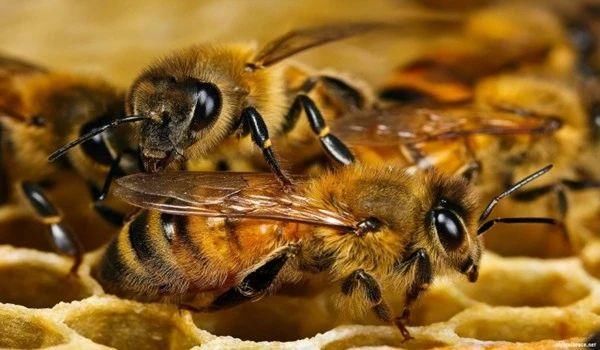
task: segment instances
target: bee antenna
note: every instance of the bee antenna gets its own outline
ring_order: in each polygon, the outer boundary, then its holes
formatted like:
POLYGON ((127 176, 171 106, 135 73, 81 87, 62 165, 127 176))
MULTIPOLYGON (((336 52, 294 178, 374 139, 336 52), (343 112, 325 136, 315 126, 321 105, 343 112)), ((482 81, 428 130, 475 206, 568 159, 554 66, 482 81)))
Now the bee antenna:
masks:
POLYGON ((496 223, 517 224, 515 223, 524 224, 546 224, 551 225, 558 226, 564 229, 563 223, 555 219, 546 217, 503 217, 501 218, 497 218, 491 219, 480 225, 477 232, 477 235, 481 235, 493 227, 496 223))
POLYGON ((102 133, 107 130, 126 123, 131 123, 141 121, 149 118, 148 117, 133 115, 113 120, 93 129, 81 136, 77 139, 67 144, 55 151, 49 155, 48 160, 51 162, 64 155, 67 151, 76 146, 82 143, 87 141, 97 135, 102 133))
MULTIPOLYGON (((548 172, 554 165, 550 164, 526 177, 514 184, 506 190, 492 199, 487 206, 480 216, 479 221, 481 223, 488 218, 492 211, 500 200, 508 196, 523 186, 539 177, 544 174, 548 172)), ((480 226, 480 230, 484 227, 487 223, 480 226)))

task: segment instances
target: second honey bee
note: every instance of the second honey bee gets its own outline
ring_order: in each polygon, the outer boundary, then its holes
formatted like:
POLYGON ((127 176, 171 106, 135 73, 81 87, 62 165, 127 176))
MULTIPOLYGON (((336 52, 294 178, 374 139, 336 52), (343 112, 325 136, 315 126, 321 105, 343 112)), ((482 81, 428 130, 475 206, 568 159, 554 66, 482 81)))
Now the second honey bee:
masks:
POLYGON ((485 221, 498 200, 549 170, 549 166, 524 179, 499 196, 478 217, 476 197, 471 186, 463 179, 432 172, 407 173, 403 168, 350 165, 312 179, 294 176, 294 191, 284 191, 273 174, 241 173, 201 173, 185 172, 131 175, 118 180, 117 193, 126 200, 145 209, 130 220, 101 257, 94 272, 108 292, 146 300, 168 300, 198 311, 214 311, 257 299, 285 285, 318 280, 327 283, 313 288, 317 290, 338 283, 342 295, 355 301, 358 309, 372 311, 381 321, 398 326, 405 338, 411 338, 406 327, 411 305, 430 284, 437 274, 462 273, 472 282, 477 280, 482 247, 479 236, 497 223, 534 223, 555 224, 554 220, 546 218, 497 218, 485 221), (400 316, 396 318, 383 296, 388 293, 405 293, 405 306, 400 316), (205 292, 216 293, 212 302, 197 305, 195 297, 205 292))
POLYGON ((137 165, 135 151, 129 149, 127 140, 119 138, 115 133, 108 133, 86 141, 58 164, 48 164, 45 157, 60 145, 101 125, 118 120, 124 115, 124 94, 117 89, 101 79, 54 71, 23 60, 0 55, 0 225, 0 240, 30 247, 41 247, 40 238, 44 230, 58 251, 75 257, 77 267, 83 248, 92 249, 104 243, 108 235, 122 225, 122 203, 100 203, 96 201, 103 191, 106 176, 110 177, 126 163, 137 165), (82 240, 84 247, 66 242, 75 241, 82 240), (23 234, 16 235, 15 228, 23 234))
MULTIPOLYGON (((319 143, 326 153, 337 162, 348 165, 354 158, 344 144, 331 133, 327 123, 355 110, 369 108, 373 102, 372 94, 365 84, 339 75, 313 71, 299 64, 290 62, 287 58, 311 48, 376 29, 401 26, 378 22, 364 22, 327 25, 295 30, 272 41, 258 51, 253 45, 235 44, 205 44, 193 46, 176 52, 152 64, 135 79, 128 92, 126 105, 128 114, 142 117, 139 127, 139 150, 146 172, 156 172, 187 159, 192 163, 197 160, 210 160, 217 164, 212 167, 199 167, 203 170, 242 170, 231 166, 230 160, 240 156, 252 159, 256 149, 260 150, 265 162, 284 184, 290 184, 273 150, 271 136, 281 142, 277 146, 282 153, 289 156, 286 161, 298 164, 312 160, 320 154, 319 143)), ((86 138, 84 137, 52 154, 54 159, 86 138)), ((105 129, 96 129, 89 136, 105 129)))

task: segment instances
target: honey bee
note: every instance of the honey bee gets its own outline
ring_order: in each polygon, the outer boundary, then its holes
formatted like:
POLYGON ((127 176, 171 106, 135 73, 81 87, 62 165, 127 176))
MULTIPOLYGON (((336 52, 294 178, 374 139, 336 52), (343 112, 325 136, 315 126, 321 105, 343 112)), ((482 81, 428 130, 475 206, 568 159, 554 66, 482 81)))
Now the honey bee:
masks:
MULTIPOLYGON (((428 107, 390 105, 383 108, 348 116, 341 122, 332 123, 332 128, 351 148, 360 160, 372 164, 392 161, 413 171, 435 167, 448 174, 462 176, 468 179, 481 175, 482 167, 488 165, 488 158, 480 159, 479 152, 497 141, 506 138, 520 138, 526 144, 553 134, 562 127, 562 121, 558 118, 544 118, 532 115, 527 117, 513 112, 482 109, 472 105, 463 105, 428 107)), ((516 155, 510 152, 510 144, 495 155, 497 162, 505 164, 516 155)), ((501 175, 497 177, 502 179, 504 174, 500 168, 501 175)))
MULTIPOLYGON (((67 192, 82 188, 90 188, 90 204, 100 192, 108 173, 113 173, 118 169, 115 155, 116 143, 112 142, 114 134, 107 134, 87 141, 60 164, 51 165, 46 162, 47 155, 68 140, 85 133, 99 125, 124 115, 124 95, 103 81, 64 73, 54 72, 30 63, 16 59, 2 56, 0 62, 0 206, 3 222, 19 216, 34 216, 45 225, 55 248, 60 252, 76 258, 74 269, 79 265, 82 249, 78 237, 93 246, 101 245, 93 232, 110 231, 111 227, 97 219, 104 218, 113 224, 112 231, 123 224, 119 211, 108 205, 97 203, 94 207, 96 211, 85 211, 89 207, 79 202, 85 201, 86 196, 79 193, 70 195, 66 198, 51 198, 54 189, 68 186, 67 192), (74 226, 77 230, 79 237, 69 228, 74 226), (67 208, 67 215, 63 218, 63 210, 67 208), (54 204, 57 199, 61 205, 54 204)), ((3 230, 12 234, 14 230, 3 230)))
MULTIPOLYGON (((182 160, 214 159, 219 165, 212 168, 233 170, 228 161, 232 154, 251 157, 257 147, 270 168, 285 185, 290 184, 273 150, 270 134, 282 143, 282 152, 290 155, 289 161, 299 163, 309 160, 319 154, 318 139, 326 154, 339 163, 348 164, 353 160, 352 152, 329 130, 328 122, 355 110, 369 108, 373 101, 370 90, 363 84, 322 72, 316 72, 286 59, 307 49, 377 29, 402 25, 376 22, 327 25, 292 31, 272 41, 259 50, 250 45, 203 44, 190 47, 173 53, 151 65, 140 74, 128 91, 126 104, 128 114, 142 118, 139 128, 139 150, 145 171, 156 172, 182 160)), ((52 154, 51 159, 55 159, 71 147, 86 139, 82 138, 52 154)), ((86 136, 91 136, 101 131, 97 129, 86 136)))
MULTIPOLYGON (((346 117, 343 123, 332 124, 332 130, 349 145, 359 160, 370 163, 395 162, 414 170, 435 167, 446 173, 463 175, 476 186, 483 198, 488 198, 541 163, 556 162, 556 171, 537 187, 520 191, 511 197, 513 209, 503 206, 499 209, 505 214, 517 207, 515 201, 530 203, 548 195, 549 202, 536 208, 522 207, 517 211, 529 210, 538 214, 556 216, 562 224, 555 230, 528 230, 527 237, 532 241, 532 245, 522 245, 520 253, 532 254, 528 249, 539 251, 539 240, 545 237, 546 254, 553 256, 565 254, 569 243, 576 249, 581 248, 577 237, 571 235, 568 224, 569 192, 580 192, 600 187, 599 180, 581 171, 582 156, 588 152, 585 116, 575 89, 567 89, 565 85, 540 78, 503 76, 486 80, 481 93, 490 93, 477 105, 425 107, 407 106, 390 106, 381 110, 346 117), (491 108, 496 101, 503 108, 491 108)), ((509 249, 501 242, 491 245, 501 251, 509 249)), ((501 241, 500 232, 488 237, 501 241)))
POLYGON ((273 174, 222 172, 183 172, 141 173, 117 179, 117 195, 143 209, 123 227, 119 235, 110 243, 94 268, 98 279, 109 292, 145 300, 177 300, 180 305, 195 311, 217 311, 275 292, 281 286, 314 280, 321 276, 328 286, 338 284, 343 296, 356 300, 359 308, 372 311, 381 321, 398 326, 406 340, 411 337, 405 326, 410 314, 410 306, 429 285, 437 274, 462 273, 473 283, 477 280, 482 247, 480 236, 497 223, 529 223, 556 224, 555 220, 548 218, 517 217, 487 219, 498 201, 549 170, 548 166, 520 181, 498 196, 477 216, 477 200, 473 189, 466 180, 432 171, 409 173, 402 168, 351 164, 313 178, 293 177, 295 185, 292 191, 285 191, 273 174), (406 294, 405 306, 401 315, 395 318, 382 293, 387 291, 406 294), (214 299, 202 305, 189 304, 201 292, 214 293, 214 299))

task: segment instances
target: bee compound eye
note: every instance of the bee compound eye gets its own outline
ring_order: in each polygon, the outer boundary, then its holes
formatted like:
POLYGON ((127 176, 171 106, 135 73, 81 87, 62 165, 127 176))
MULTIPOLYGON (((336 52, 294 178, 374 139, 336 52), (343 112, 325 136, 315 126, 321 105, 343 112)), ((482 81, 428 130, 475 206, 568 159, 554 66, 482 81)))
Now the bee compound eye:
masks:
POLYGON ((463 241, 465 233, 460 220, 454 212, 444 208, 434 209, 432 213, 432 219, 438 236, 443 246, 448 250, 453 250, 459 247, 463 241))
POLYGON ((208 126, 215 120, 219 113, 221 108, 222 102, 221 94, 218 88, 214 84, 206 83, 198 83, 196 86, 196 104, 190 127, 193 131, 198 131, 208 126))

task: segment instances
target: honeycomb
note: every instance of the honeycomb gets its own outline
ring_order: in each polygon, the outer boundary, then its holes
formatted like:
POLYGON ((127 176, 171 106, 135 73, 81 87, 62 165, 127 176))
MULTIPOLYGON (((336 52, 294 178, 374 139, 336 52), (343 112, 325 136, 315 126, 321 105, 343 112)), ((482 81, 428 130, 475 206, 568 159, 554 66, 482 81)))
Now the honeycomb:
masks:
MULTIPOLYGON (((580 256, 550 260, 522 257, 507 258, 488 253, 484 256, 479 282, 475 284, 460 280, 438 280, 414 307, 410 332, 416 338, 405 343, 399 332, 392 327, 373 325, 371 320, 332 312, 335 300, 326 294, 310 298, 298 298, 280 295, 267 297, 259 301, 214 314, 192 314, 164 304, 146 304, 120 299, 106 294, 90 274, 91 263, 98 252, 87 254, 78 279, 68 273, 72 261, 51 253, 0 245, 0 335, 0 348, 36 349, 54 347, 58 349, 176 349, 267 348, 271 349, 306 348, 340 349, 385 346, 409 349, 479 347, 540 349, 583 342, 588 335, 600 328, 600 242, 586 246, 580 256)), ((402 300, 391 300, 398 307, 402 300)))
MULTIPOLYGON (((525 257, 510 256, 520 254, 518 240, 507 245, 501 256, 486 250, 482 261, 479 280, 475 285, 459 279, 438 279, 415 305, 412 313, 410 332, 415 339, 405 342, 397 329, 379 324, 368 315, 361 317, 338 309, 333 290, 308 299, 276 294, 229 310, 211 314, 193 314, 170 305, 134 302, 108 295, 90 273, 100 250, 88 253, 77 277, 68 274, 72 261, 52 253, 0 244, 0 348, 33 349, 213 349, 234 348, 257 349, 343 349, 354 348, 455 349, 459 348, 530 349, 567 348, 579 346, 600 328, 600 219, 586 224, 592 234, 581 251, 549 259, 537 258, 549 255, 549 247, 535 244, 525 257)), ((233 0, 207 1, 202 8, 192 6, 193 0, 176 2, 166 7, 162 1, 130 1, 108 6, 102 1, 59 0, 52 3, 27 3, 3 6, 4 25, 0 30, 3 49, 19 57, 39 59, 53 68, 81 71, 105 76, 124 87, 150 59, 171 49, 204 40, 271 39, 276 28, 289 28, 331 20, 376 18, 398 12, 401 0, 348 1, 312 0, 283 4, 276 0, 241 2, 233 0), (148 18, 161 18, 161 23, 148 24, 148 18), (78 31, 64 31, 65 23, 78 31), (262 16, 247 16, 258 11, 262 16)), ((421 47, 415 40, 399 41, 392 47, 369 36, 340 43, 302 56, 302 60, 318 66, 334 66, 341 71, 355 72, 371 83, 383 80, 392 68, 418 54, 421 47)), ((16 244, 48 250, 45 240, 32 234, 40 226, 25 218, 7 227, 0 226, 0 236, 16 244)), ((86 247, 96 248, 108 238, 90 234, 86 247)), ((397 311, 402 301, 399 295, 388 299, 397 311)), ((455 4, 487 4, 493 1, 463 0, 455 4)), ((451 7, 462 7, 449 2, 428 0, 424 3, 442 3, 451 7)), ((584 211, 573 216, 592 217, 584 211)))

